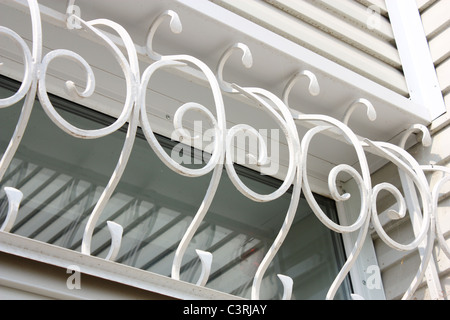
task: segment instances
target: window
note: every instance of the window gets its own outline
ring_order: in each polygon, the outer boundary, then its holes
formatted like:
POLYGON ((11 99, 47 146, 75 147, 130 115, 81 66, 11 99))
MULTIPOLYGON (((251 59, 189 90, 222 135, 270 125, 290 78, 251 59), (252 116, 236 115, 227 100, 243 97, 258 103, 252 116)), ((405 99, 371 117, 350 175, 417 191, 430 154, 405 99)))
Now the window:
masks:
MULTIPOLYGON (((1 184, 0 225, 4 219, 7 205, 3 191, 4 186, 16 187, 24 193, 19 216, 11 233, 78 251, 87 219, 113 172, 125 137, 125 129, 97 140, 76 139, 64 133, 53 124, 36 101, 25 136, 1 184)), ((209 177, 187 178, 174 173, 159 160, 139 132, 125 174, 97 224, 92 245, 92 255, 103 257, 108 253, 110 238, 106 226, 107 219, 123 225, 124 231, 122 244, 117 262, 170 277, 174 253, 205 193, 209 182, 209 177)), ((181 280, 195 283, 201 268, 194 249, 206 250, 213 254, 213 265, 207 287, 242 297, 250 297, 250 290, 257 267, 279 231, 289 204, 289 194, 273 202, 262 204, 247 199, 236 190, 224 172, 210 211, 192 241, 183 261, 181 280)), ((293 227, 267 273, 261 292, 262 299, 280 299, 282 294, 277 274, 281 273, 294 278, 293 299, 323 299, 344 261, 343 247, 339 236, 322 225, 302 198, 293 227)), ((106 116, 54 96, 53 103, 67 120, 80 127, 92 129, 103 126, 112 120, 106 116)), ((0 152, 4 152, 17 122, 21 105, 0 110, 0 152)), ((239 166, 240 177, 258 192, 268 192, 281 182, 239 166)), ((0 98, 8 96, 17 84, 2 77, 0 84, 0 98)), ((323 208, 331 217, 336 218, 336 210, 333 201, 317 196, 323 208)), ((336 298, 349 298, 350 281, 343 284, 336 298)), ((175 146, 173 140, 160 136, 160 142, 168 151, 175 146)))

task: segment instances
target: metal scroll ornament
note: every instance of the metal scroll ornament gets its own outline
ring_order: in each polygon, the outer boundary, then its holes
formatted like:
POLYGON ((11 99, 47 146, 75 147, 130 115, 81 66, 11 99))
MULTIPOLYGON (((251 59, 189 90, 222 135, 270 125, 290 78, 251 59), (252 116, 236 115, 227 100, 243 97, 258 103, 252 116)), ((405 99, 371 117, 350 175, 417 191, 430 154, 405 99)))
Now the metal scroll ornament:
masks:
MULTIPOLYGON (((10 38, 23 53, 24 74, 20 88, 10 97, 0 100, 0 108, 10 107, 23 100, 22 111, 14 133, 0 163, 0 180, 2 179, 15 154, 27 127, 34 101, 38 97, 48 117, 64 132, 79 139, 95 139, 112 134, 128 122, 128 131, 115 170, 87 222, 84 233, 81 252, 90 256, 94 228, 120 180, 128 162, 136 138, 137 126, 141 127, 150 146, 164 164, 176 173, 189 177, 203 176, 212 172, 212 176, 205 196, 177 248, 172 266, 172 278, 179 281, 182 261, 189 244, 207 214, 218 187, 224 168, 237 190, 253 201, 270 202, 280 197, 293 187, 290 204, 282 226, 256 272, 251 292, 251 299, 259 299, 263 277, 284 241, 292 225, 302 192, 318 220, 331 230, 343 234, 357 232, 357 238, 347 260, 328 291, 327 299, 332 299, 361 252, 363 242, 369 236, 369 227, 371 223, 382 240, 395 250, 406 251, 416 250, 420 247, 421 264, 413 281, 403 299, 411 298, 423 277, 430 260, 435 239, 450 259, 450 249, 443 236, 437 214, 439 193, 450 178, 450 169, 437 166, 422 166, 404 150, 405 141, 412 132, 423 132, 423 144, 429 144, 431 139, 427 130, 422 126, 414 126, 406 132, 399 146, 358 137, 347 124, 355 108, 364 106, 370 121, 376 118, 375 107, 366 99, 360 98, 350 105, 341 121, 324 115, 299 113, 289 107, 289 96, 299 78, 306 77, 309 81, 308 91, 313 96, 320 95, 320 83, 316 75, 308 70, 299 70, 288 80, 281 99, 265 89, 241 86, 223 80, 223 70, 230 56, 236 52, 241 52, 243 67, 250 68, 253 63, 251 51, 245 44, 237 43, 229 47, 221 57, 215 73, 203 62, 189 55, 161 55, 153 49, 153 38, 162 22, 169 18, 171 32, 182 33, 182 24, 176 11, 168 10, 159 15, 149 29, 146 46, 148 55, 153 61, 141 74, 136 47, 127 31, 117 23, 103 18, 85 22, 74 8, 74 0, 69 1, 67 13, 67 27, 77 32, 88 32, 106 47, 121 67, 126 84, 126 97, 121 113, 114 123, 102 129, 86 130, 76 127, 64 119, 51 104, 46 86, 47 70, 54 59, 67 59, 79 65, 85 73, 87 85, 81 92, 71 80, 66 82, 65 89, 74 100, 88 99, 95 92, 95 76, 89 64, 78 53, 60 49, 42 55, 42 26, 38 1, 27 0, 32 24, 32 50, 17 33, 5 27, 0 27, 0 36, 10 38), (197 113, 209 121, 214 133, 214 143, 209 161, 200 169, 187 168, 174 161, 164 150, 156 138, 147 115, 146 91, 155 72, 163 68, 179 68, 188 64, 196 68, 204 75, 214 98, 214 113, 200 103, 190 102, 179 107, 174 118, 173 126, 185 139, 192 139, 183 127, 183 119, 187 112, 197 113), (233 166, 232 139, 242 131, 252 135, 259 144, 259 154, 247 154, 261 167, 271 161, 263 138, 255 128, 242 123, 228 129, 226 125, 226 107, 223 100, 223 93, 243 96, 270 116, 285 135, 289 152, 287 173, 280 187, 271 194, 259 194, 251 189, 240 179, 233 166), (345 164, 338 165, 329 172, 329 192, 335 201, 344 202, 353 197, 359 197, 361 205, 357 219, 350 225, 339 225, 328 218, 315 199, 308 180, 308 152, 314 137, 320 134, 332 134, 352 146, 358 158, 359 171, 345 164), (377 206, 378 194, 383 191, 392 194, 398 204, 398 210, 387 212, 391 219, 405 218, 407 210, 415 209, 421 211, 421 223, 413 242, 401 245, 388 236, 379 220, 377 206), (423 205, 419 208, 413 208, 398 189, 389 183, 372 184, 366 153, 374 154, 394 164, 398 169, 407 199, 418 198, 423 205), (341 194, 337 185, 338 176, 344 173, 351 176, 358 186, 359 194, 341 194), (126 52, 126 56, 110 37, 98 27, 112 29, 122 41, 126 52), (443 178, 431 188, 424 172, 440 172, 443 178), (307 124, 310 130, 300 139, 296 124, 307 124)), ((20 210, 21 191, 6 187, 9 206, 7 217, 0 230, 5 233, 10 231, 20 210)), ((119 252, 123 228, 111 220, 108 224, 112 240, 107 259, 114 260, 119 252)), ((202 263, 202 272, 196 284, 200 286, 207 285, 213 259, 213 254, 197 249, 197 253, 202 263)), ((283 299, 292 299, 293 280, 285 275, 278 275, 284 289, 283 299)), ((353 298, 364 298, 354 294, 353 298)))

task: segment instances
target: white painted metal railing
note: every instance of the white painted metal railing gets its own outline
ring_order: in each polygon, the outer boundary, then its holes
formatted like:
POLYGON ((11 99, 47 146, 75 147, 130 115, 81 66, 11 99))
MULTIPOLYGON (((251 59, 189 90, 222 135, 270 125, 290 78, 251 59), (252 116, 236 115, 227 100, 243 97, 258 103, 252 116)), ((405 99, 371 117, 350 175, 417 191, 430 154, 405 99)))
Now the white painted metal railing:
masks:
MULTIPOLYGON (((376 112, 370 101, 360 99, 350 106, 342 122, 326 115, 302 114, 291 110, 288 103, 290 91, 299 77, 307 77, 310 81, 309 89, 312 96, 320 93, 320 84, 314 74, 307 70, 301 70, 288 81, 282 99, 262 88, 243 87, 226 82, 223 78, 223 70, 228 59, 236 50, 242 52, 242 64, 248 68, 252 66, 252 56, 248 47, 241 43, 231 46, 220 59, 215 73, 205 63, 189 55, 161 55, 155 52, 152 44, 153 36, 163 20, 169 17, 171 30, 178 33, 182 31, 182 24, 176 12, 170 10, 163 13, 156 19, 148 33, 147 45, 148 55, 155 61, 142 74, 139 67, 138 56, 133 41, 125 29, 113 21, 102 19, 84 21, 73 9, 74 0, 69 1, 67 20, 69 29, 81 29, 92 34, 109 49, 123 70, 127 91, 126 101, 121 114, 112 125, 99 130, 83 130, 67 122, 56 110, 51 103, 46 86, 46 72, 53 59, 62 58, 76 62, 85 70, 87 87, 81 93, 71 81, 66 82, 66 90, 75 98, 89 98, 95 90, 95 76, 88 63, 77 53, 66 50, 54 50, 43 56, 42 45, 42 28, 39 5, 36 0, 28 0, 33 32, 33 46, 31 51, 23 39, 11 29, 0 27, 0 35, 10 38, 23 51, 25 71, 20 89, 13 96, 0 100, 0 108, 10 107, 25 98, 20 118, 9 145, 0 162, 0 180, 2 179, 14 156, 28 124, 34 100, 37 96, 49 118, 63 131, 79 139, 94 139, 111 134, 128 122, 128 130, 117 165, 103 193, 92 212, 85 228, 81 252, 90 256, 92 235, 103 210, 111 197, 125 169, 135 141, 138 125, 142 128, 149 145, 166 165, 179 174, 190 177, 200 177, 212 172, 210 183, 199 209, 178 246, 172 266, 172 278, 179 280, 182 260, 188 246, 208 211, 216 192, 224 167, 236 188, 249 199, 259 202, 270 202, 282 196, 293 186, 291 200, 284 223, 271 247, 266 254, 254 277, 251 299, 259 299, 262 280, 271 262, 276 255, 291 227, 302 191, 318 219, 329 229, 340 234, 359 232, 352 251, 328 292, 327 299, 332 299, 358 257, 365 239, 369 236, 369 224, 373 225, 382 240, 395 250, 403 251, 420 250, 421 264, 413 281, 403 298, 411 298, 423 278, 430 260, 435 238, 450 259, 450 251, 441 232, 437 214, 438 197, 441 189, 450 179, 450 170, 443 167, 419 165, 415 159, 404 150, 405 141, 412 132, 422 131, 424 144, 430 144, 430 136, 426 128, 420 125, 412 127, 405 135, 399 146, 384 142, 373 141, 356 135, 348 126, 348 122, 355 107, 361 105, 367 108, 368 119, 375 120, 376 112), (174 161, 163 149, 156 138, 146 114, 146 90, 153 75, 159 69, 177 67, 187 63, 192 64, 202 72, 209 83, 215 102, 215 115, 199 103, 187 103, 179 108, 174 119, 174 127, 187 139, 191 139, 183 127, 182 120, 186 112, 197 112, 207 117, 214 129, 214 141, 211 157, 204 167, 197 169, 187 168, 174 161), (252 190, 241 181, 233 166, 232 151, 232 138, 241 131, 255 136, 259 143, 260 154, 250 154, 261 167, 269 161, 264 140, 255 128, 242 124, 227 130, 223 92, 244 96, 273 118, 285 135, 289 152, 289 163, 286 177, 280 187, 271 194, 259 194, 252 190), (345 173, 350 175, 358 185, 361 204, 358 217, 354 223, 348 226, 340 225, 330 220, 314 198, 308 178, 307 156, 313 137, 326 132, 338 136, 354 148, 358 158, 359 171, 346 164, 338 165, 330 172, 328 182, 330 193, 335 201, 342 202, 359 195, 341 194, 337 185, 338 175, 345 173), (400 244, 388 236, 379 220, 377 206, 377 197, 382 190, 395 196, 399 210, 388 212, 391 219, 405 218, 407 210, 420 212, 421 221, 413 241, 408 244, 400 244), (404 180, 403 186, 405 197, 395 186, 384 182, 373 187, 366 152, 375 154, 396 165, 404 180), (97 27, 106 26, 114 30, 121 38, 127 51, 127 58, 108 36, 97 27), (441 171, 446 175, 431 189, 424 172, 441 171), (306 123, 311 128, 301 140, 296 128, 297 122, 306 123), (409 199, 419 198, 422 205, 412 208, 409 199)), ((19 190, 6 188, 10 209, 1 231, 9 233, 17 216, 22 195, 19 190)), ((110 251, 106 259, 114 260, 119 250, 123 231, 121 226, 110 221, 108 225, 112 239, 110 251)), ((202 273, 196 285, 205 286, 209 276, 213 257, 211 253, 196 250, 202 263, 202 273)), ((284 287, 283 299, 290 299, 292 291, 292 279, 283 275, 278 275, 284 287)))

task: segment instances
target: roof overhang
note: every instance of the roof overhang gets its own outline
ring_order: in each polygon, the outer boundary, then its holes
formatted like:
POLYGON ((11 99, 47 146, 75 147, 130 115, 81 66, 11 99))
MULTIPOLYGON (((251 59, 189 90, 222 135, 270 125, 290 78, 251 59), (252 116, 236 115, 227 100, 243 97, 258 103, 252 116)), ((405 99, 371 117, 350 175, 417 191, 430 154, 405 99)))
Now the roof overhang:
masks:
MULTIPOLYGON (((352 115, 348 126, 358 135, 376 141, 396 142, 401 134, 415 124, 429 125, 431 118, 426 108, 397 93, 347 69, 208 1, 188 0, 162 0, 156 1, 136 0, 132 2, 113 0, 77 0, 76 5, 80 8, 82 17, 86 21, 101 18, 109 19, 123 26, 134 41, 143 69, 153 62, 145 52, 146 37, 153 21, 163 12, 169 9, 177 12, 183 25, 182 34, 173 34, 167 24, 159 28, 154 38, 154 49, 164 54, 188 54, 200 59, 214 71, 225 51, 236 42, 246 43, 253 55, 253 65, 249 70, 243 67, 238 55, 232 56, 225 67, 225 79, 241 86, 258 87, 268 90, 281 98, 283 92, 292 76, 303 69, 316 74, 321 90, 318 96, 311 95, 308 90, 308 83, 302 80, 292 89, 288 104, 294 112, 327 115, 342 121, 350 106, 360 99, 368 99, 378 113, 375 121, 369 121, 365 108, 356 108, 352 115)), ((49 50, 65 48, 78 53, 89 62, 96 73, 98 95, 81 103, 114 116, 119 115, 123 99, 124 77, 116 61, 108 53, 85 32, 70 31, 65 28, 67 3, 63 1, 40 0, 44 32, 44 49, 49 50)), ((202 76, 191 67, 175 68, 164 73, 152 89, 154 94, 151 113, 156 117, 154 131, 170 136, 167 121, 186 99, 203 102, 209 91, 202 76)), ((341 163, 354 165, 358 162, 355 152, 341 139, 328 135, 310 149, 310 154, 314 159, 311 164, 312 175, 319 180, 326 181, 328 170, 341 163)), ((255 105, 247 99, 224 93, 227 122, 229 127, 247 120, 257 129, 268 129, 274 127, 262 116, 255 117, 255 105)), ((19 33, 23 38, 31 41, 31 27, 19 16, 28 13, 27 0, 5 1, 10 8, 3 10, 2 23, 19 33)), ((48 87, 50 92, 64 96, 66 92, 56 83, 68 74, 76 78, 78 74, 73 70, 64 70, 58 66, 52 69, 48 87)), ((2 55, 20 67, 20 57, 2 48, 2 55)), ((2 72, 19 79, 21 74, 6 64, 2 72)), ((298 123, 300 139, 309 128, 307 123, 298 123)), ((382 162, 376 161, 370 163, 372 171, 378 170, 382 162)), ((113 37, 114 43, 124 48, 119 38, 113 37)), ((84 81, 80 74, 80 81, 84 81)))

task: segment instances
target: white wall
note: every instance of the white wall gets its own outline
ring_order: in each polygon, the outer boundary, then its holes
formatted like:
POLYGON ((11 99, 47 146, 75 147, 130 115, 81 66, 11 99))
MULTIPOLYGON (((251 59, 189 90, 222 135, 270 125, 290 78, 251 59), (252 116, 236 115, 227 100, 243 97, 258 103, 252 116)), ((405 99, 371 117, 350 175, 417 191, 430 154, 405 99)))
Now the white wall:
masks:
POLYGON ((284 37, 372 80, 403 95, 407 96, 408 92, 398 52, 395 47, 394 37, 386 11, 384 1, 317 0, 309 1, 283 0, 267 0, 263 1, 255 0, 238 1, 230 0, 209 0, 284 37))
MULTIPOLYGON (((450 110, 450 43, 449 39, 450 31, 450 1, 418 0, 417 2, 420 9, 425 30, 430 46, 431 52, 448 110, 450 110)), ((409 285, 420 263, 420 259, 417 251, 409 253, 400 253, 389 248, 374 232, 373 236, 387 299, 400 299, 409 285)), ((434 121, 430 128, 433 140, 431 147, 423 147, 420 143, 409 150, 420 164, 431 164, 450 167, 450 149, 448 141, 450 140, 449 111, 434 121)), ((438 285, 442 291, 442 299, 448 299, 450 295, 450 262, 441 249, 436 245, 433 258, 436 268, 435 272, 438 278, 438 285)), ((450 243, 450 188, 447 186, 441 196, 439 202, 439 215, 445 239, 450 243)), ((391 236, 405 243, 412 239, 412 231, 409 219, 404 219, 400 222, 391 222, 385 226, 391 236)), ((393 166, 387 166, 374 175, 374 184, 383 181, 388 181, 400 187, 398 176, 393 166)), ((414 296, 417 299, 435 299, 424 281, 414 296)), ((440 176, 441 175, 428 176, 432 186, 440 176)), ((390 201, 386 200, 385 207, 389 207, 390 201)))

